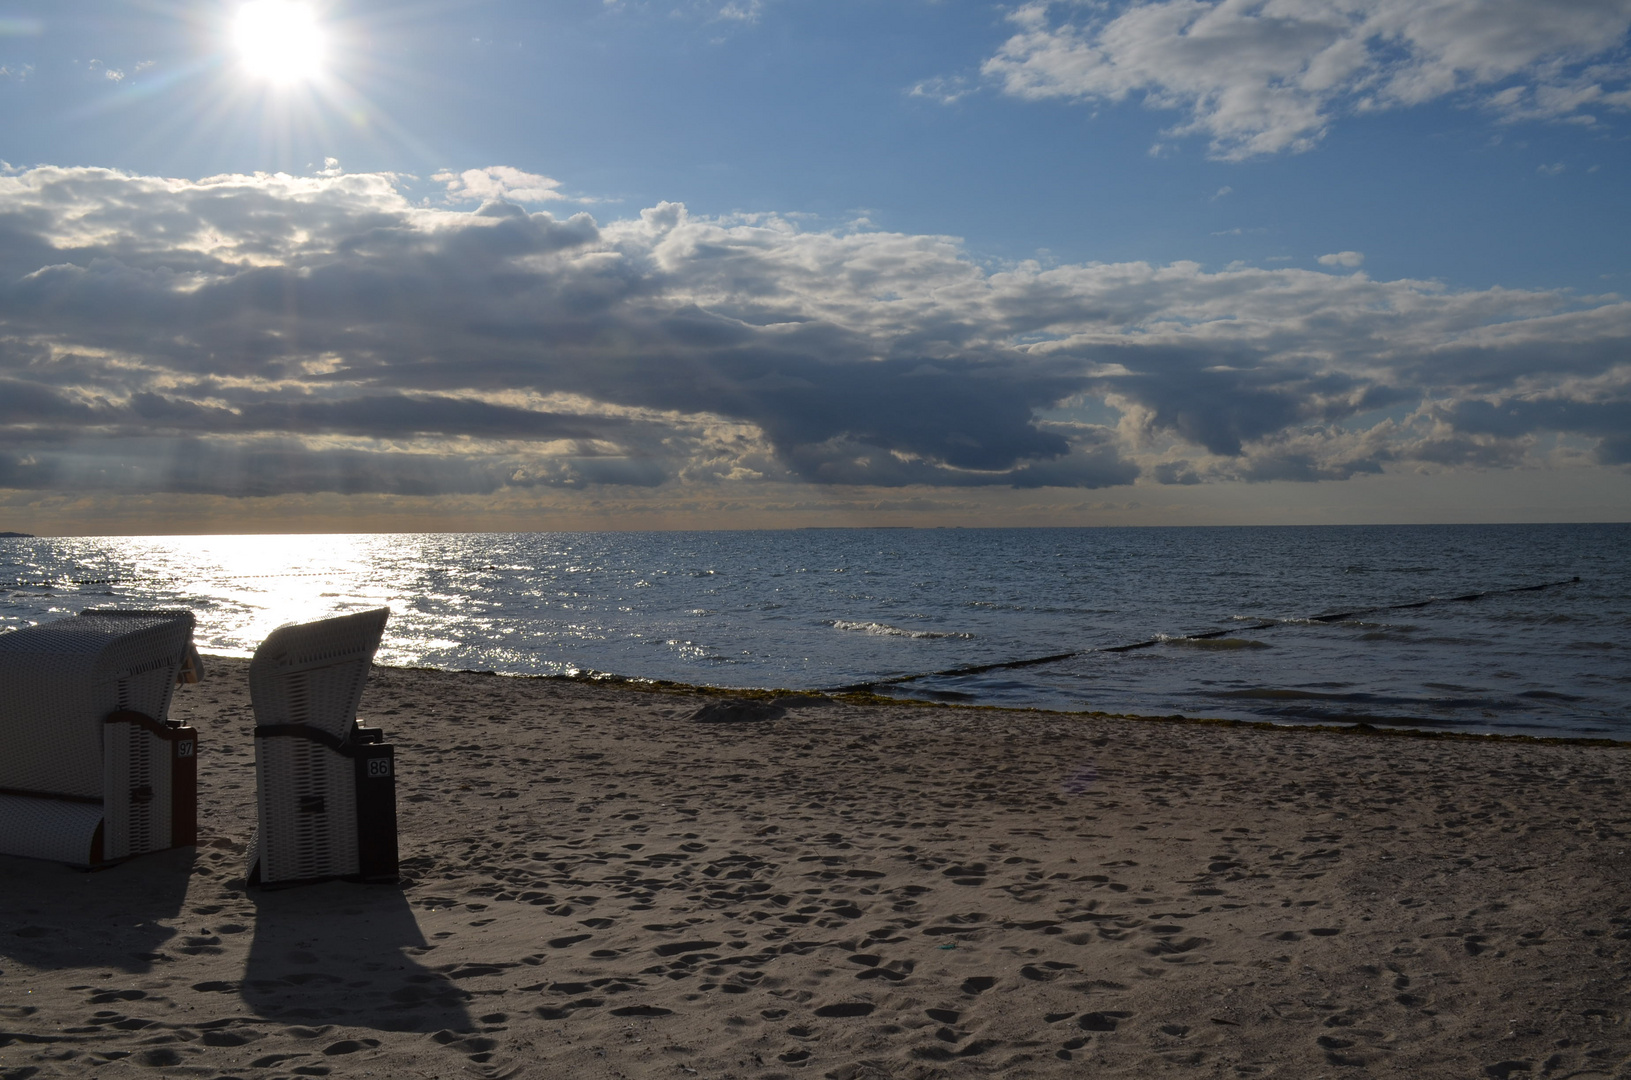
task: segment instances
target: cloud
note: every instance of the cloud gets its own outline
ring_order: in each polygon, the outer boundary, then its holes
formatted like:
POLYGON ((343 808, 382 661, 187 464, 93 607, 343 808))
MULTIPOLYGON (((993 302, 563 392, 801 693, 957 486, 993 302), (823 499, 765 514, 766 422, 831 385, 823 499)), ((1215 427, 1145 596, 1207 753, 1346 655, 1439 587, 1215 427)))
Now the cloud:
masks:
POLYGON ((751 25, 756 23, 763 10, 765 0, 684 0, 655 3, 650 0, 602 0, 604 8, 623 14, 663 20, 670 23, 677 19, 693 20, 705 24, 726 24, 751 25))
POLYGON ((482 169, 468 169, 458 173, 444 171, 433 174, 432 179, 445 184, 449 199, 460 201, 513 200, 519 202, 539 202, 566 199, 558 190, 560 183, 550 177, 529 173, 507 166, 490 166, 482 169))
POLYGON ((976 86, 969 78, 959 76, 953 77, 936 77, 919 81, 908 90, 909 96, 925 98, 947 105, 952 104, 973 92, 976 86))
POLYGON ((742 22, 752 22, 757 20, 762 8, 762 0, 733 0, 718 7, 716 18, 742 22))
POLYGON ((1342 251, 1322 255, 1317 258, 1318 265, 1330 267, 1357 268, 1363 264, 1365 257, 1363 253, 1355 251, 1342 251))
POLYGON ((1200 476, 1190 467, 1191 463, 1186 459, 1159 463, 1151 470, 1154 478, 1158 483, 1166 485, 1196 485, 1203 482, 1200 476))
POLYGON ((1207 136, 1214 157, 1230 160, 1311 148, 1341 116, 1414 106, 1446 97, 1478 103, 1503 120, 1562 119, 1591 123, 1596 111, 1631 109, 1631 68, 1623 48, 1631 17, 1629 0, 1558 0, 1548 4, 1487 0, 1175 0, 1113 5, 1037 2, 1020 5, 1010 16, 1017 31, 982 68, 1014 97, 1119 102, 1133 96, 1152 108, 1175 111, 1183 117, 1167 134, 1207 136))
POLYGON ((1511 443, 1542 432, 1566 431, 1598 438, 1597 456, 1606 464, 1631 464, 1631 395, 1622 394, 1617 398, 1581 400, 1553 395, 1537 397, 1514 397, 1463 401, 1439 410, 1438 414, 1453 430, 1469 438, 1490 437, 1511 443))
MULTIPOLYGON (((1212 273, 1193 263, 982 266, 953 238, 860 230, 808 231, 775 215, 706 219, 666 202, 619 221, 533 212, 495 196, 468 208, 415 205, 388 174, 346 174, 333 164, 314 176, 221 176, 189 181, 47 166, 0 175, 0 486, 33 491, 183 492, 225 496, 312 493, 475 496, 550 488, 755 490, 755 484, 1028 489, 1281 480, 1334 481, 1393 468, 1500 468, 1631 462, 1631 303, 1532 290, 1452 291, 1430 281, 1375 282, 1359 274, 1238 266, 1212 273)), ((515 169, 456 173, 505 185, 515 169)), ((1350 270, 1360 256, 1341 252, 1320 262, 1350 270)))

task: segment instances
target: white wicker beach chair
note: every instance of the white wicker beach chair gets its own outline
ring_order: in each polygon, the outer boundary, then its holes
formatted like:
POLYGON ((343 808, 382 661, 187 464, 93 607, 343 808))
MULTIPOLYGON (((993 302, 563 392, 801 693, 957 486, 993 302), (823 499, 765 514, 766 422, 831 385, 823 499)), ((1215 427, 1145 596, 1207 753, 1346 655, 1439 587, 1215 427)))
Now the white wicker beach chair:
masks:
POLYGON ((276 629, 256 651, 249 673, 255 728, 258 827, 249 855, 247 883, 264 887, 294 885, 336 878, 375 882, 395 882, 398 876, 394 748, 382 742, 380 730, 358 726, 355 714, 390 611, 380 609, 276 629))
POLYGON ((77 616, 0 634, 0 852, 91 867, 156 850, 194 845, 197 831, 196 730, 168 721, 168 709, 179 675, 197 667, 191 639, 195 621, 190 611, 88 610, 77 616))

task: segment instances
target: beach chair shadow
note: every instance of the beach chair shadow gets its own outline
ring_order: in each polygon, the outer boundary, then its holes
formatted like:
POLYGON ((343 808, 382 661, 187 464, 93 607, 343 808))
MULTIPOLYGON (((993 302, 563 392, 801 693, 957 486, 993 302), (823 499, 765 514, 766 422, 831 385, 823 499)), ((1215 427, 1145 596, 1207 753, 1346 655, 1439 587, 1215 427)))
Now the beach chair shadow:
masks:
POLYGON ((423 967, 409 955, 409 950, 428 947, 407 901, 398 887, 329 883, 296 890, 250 892, 257 907, 254 934, 240 992, 246 1005, 264 1018, 308 1025, 332 1024, 388 1031, 434 1032, 439 1030, 466 1031, 473 1027, 467 1006, 470 995, 447 976, 423 967))
POLYGON ((0 856, 0 953, 30 967, 47 970, 86 969, 91 980, 100 972, 144 973, 180 957, 173 954, 191 947, 173 925, 182 910, 196 853, 191 847, 158 852, 96 873, 86 873, 58 863, 28 858, 0 856))

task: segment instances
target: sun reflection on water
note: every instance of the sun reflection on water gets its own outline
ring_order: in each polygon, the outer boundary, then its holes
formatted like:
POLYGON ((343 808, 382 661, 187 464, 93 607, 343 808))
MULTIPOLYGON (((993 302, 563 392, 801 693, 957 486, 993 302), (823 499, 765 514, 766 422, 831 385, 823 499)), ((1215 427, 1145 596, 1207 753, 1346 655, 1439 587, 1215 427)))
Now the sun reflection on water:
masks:
MULTIPOLYGON (((277 626, 391 604, 399 596, 398 574, 380 575, 384 541, 408 539, 360 535, 294 535, 290 536, 208 536, 167 538, 150 548, 150 565, 170 563, 176 594, 208 598, 212 601, 209 619, 200 619, 199 644, 206 651, 246 657, 277 626)), ((399 545, 391 554, 399 561, 403 553, 399 545)))

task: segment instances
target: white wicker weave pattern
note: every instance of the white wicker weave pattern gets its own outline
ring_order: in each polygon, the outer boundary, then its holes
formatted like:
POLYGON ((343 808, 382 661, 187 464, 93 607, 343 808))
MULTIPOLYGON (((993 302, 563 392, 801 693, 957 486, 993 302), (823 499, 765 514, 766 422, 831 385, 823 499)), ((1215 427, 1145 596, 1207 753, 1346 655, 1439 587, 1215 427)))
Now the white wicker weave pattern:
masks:
POLYGON ((309 724, 341 738, 349 736, 372 659, 382 637, 389 609, 377 609, 305 624, 286 625, 273 631, 257 650, 250 669, 252 703, 258 725, 309 724))
POLYGON ((262 883, 341 877, 359 872, 353 767, 351 760, 320 744, 293 738, 257 739, 257 778, 260 812, 259 842, 262 883))
POLYGON ((169 847, 171 801, 163 795, 171 789, 171 762, 168 743, 138 726, 123 723, 106 725, 105 790, 135 793, 136 798, 108 799, 105 804, 106 824, 104 843, 104 858, 113 859, 169 847))
POLYGON ((163 722, 167 717, 176 674, 190 644, 194 616, 185 611, 114 612, 89 610, 79 616, 0 634, 0 779, 0 787, 91 797, 104 795, 103 720, 112 711, 129 708, 163 722))
POLYGON ((80 803, 34 798, 0 795, 0 848, 5 854, 44 859, 82 866, 90 863, 96 831, 103 821, 102 807, 94 803, 80 803))
MULTIPOLYGON (((288 735, 256 737, 258 832, 250 860, 260 859, 260 882, 270 884, 354 875, 359 871, 355 773, 352 759, 317 741, 288 735)), ((257 650, 250 668, 250 690, 257 726, 304 725, 341 741, 351 737, 362 692, 389 613, 387 608, 276 629, 257 650)))

